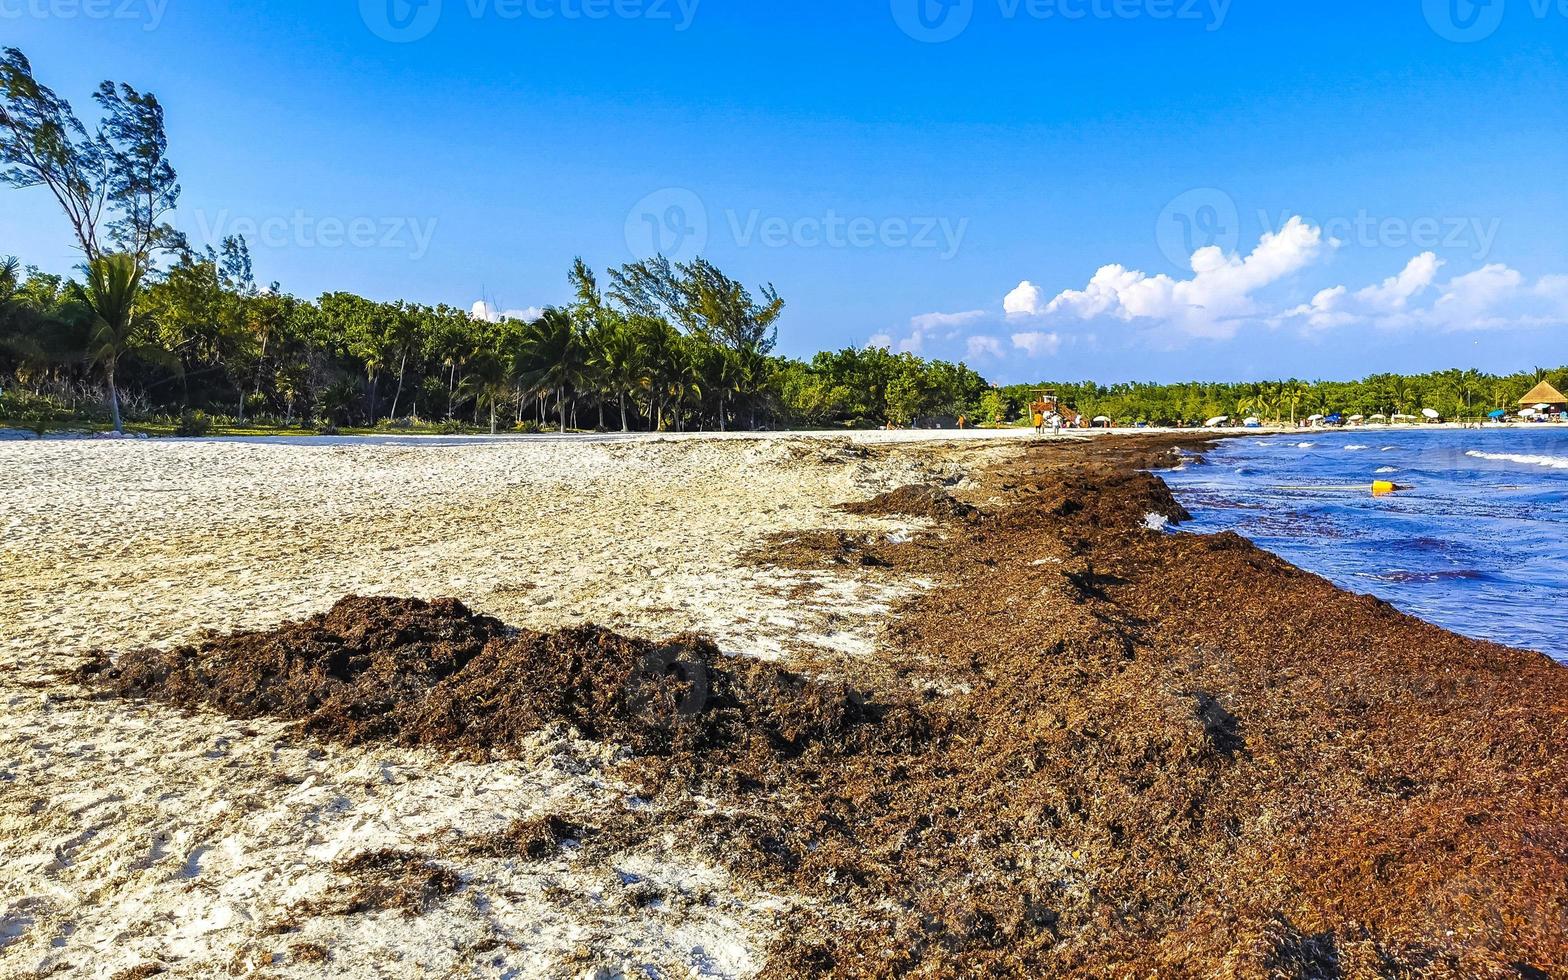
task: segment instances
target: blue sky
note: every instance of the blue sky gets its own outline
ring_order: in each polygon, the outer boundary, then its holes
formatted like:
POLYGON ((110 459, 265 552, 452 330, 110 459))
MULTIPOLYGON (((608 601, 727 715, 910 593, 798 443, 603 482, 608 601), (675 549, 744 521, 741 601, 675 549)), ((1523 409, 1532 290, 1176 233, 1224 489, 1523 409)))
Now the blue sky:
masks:
MULTIPOLYGON (((781 348, 791 354, 872 342, 968 361, 996 380, 1335 377, 1461 365, 1503 370, 1568 361, 1568 0, 1360 0, 948 0, 872 0, 775 4, 738 0, 346 0, 0 0, 0 37, 26 51, 41 78, 88 112, 91 87, 109 77, 159 94, 186 194, 175 223, 195 239, 249 232, 259 276, 303 296, 341 288, 380 298, 523 309, 567 300, 565 270, 575 254, 602 269, 656 248, 708 257, 748 283, 774 282, 789 302, 781 348)), ((72 265, 68 230, 42 192, 1 191, 0 249, 57 272, 72 265)))

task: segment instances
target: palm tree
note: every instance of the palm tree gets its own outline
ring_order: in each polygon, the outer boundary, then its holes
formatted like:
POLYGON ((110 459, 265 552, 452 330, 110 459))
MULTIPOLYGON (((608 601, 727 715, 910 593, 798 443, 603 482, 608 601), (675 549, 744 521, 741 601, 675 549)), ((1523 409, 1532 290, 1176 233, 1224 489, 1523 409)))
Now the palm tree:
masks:
POLYGON ((20 286, 20 265, 18 259, 8 256, 0 259, 0 304, 7 302, 14 296, 20 286))
POLYGON ((1288 400, 1291 412, 1291 424, 1293 428, 1297 425, 1298 412, 1302 402, 1311 395, 1311 389, 1302 382, 1293 379, 1284 383, 1282 394, 1282 400, 1288 400))
POLYGON ((617 397, 622 433, 629 431, 627 397, 642 387, 645 377, 645 354, 631 325, 625 321, 618 319, 605 324, 597 334, 590 361, 596 373, 603 379, 610 393, 617 397))
POLYGON ((89 351, 90 360, 104 366, 115 432, 124 433, 116 375, 121 358, 148 346, 139 331, 135 313, 144 271, 134 255, 119 253, 100 257, 88 263, 86 286, 74 285, 76 296, 93 314, 93 327, 89 351))
POLYGON ((553 307, 545 310, 541 317, 525 327, 520 343, 520 359, 524 384, 530 387, 553 390, 556 394, 561 434, 567 431, 566 392, 580 381, 586 358, 585 345, 571 317, 564 311, 553 307))

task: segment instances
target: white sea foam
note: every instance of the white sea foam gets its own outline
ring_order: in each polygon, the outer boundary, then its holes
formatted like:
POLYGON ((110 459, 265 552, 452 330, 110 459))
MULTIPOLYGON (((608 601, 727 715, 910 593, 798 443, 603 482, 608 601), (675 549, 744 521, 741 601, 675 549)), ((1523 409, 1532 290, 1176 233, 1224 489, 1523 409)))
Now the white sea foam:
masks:
POLYGON ((1297 444, 1297 448, 1306 449, 1314 447, 1317 444, 1310 442, 1303 442, 1297 444))
POLYGON ((1399 472, 1398 467, 1388 466, 1377 469, 1376 473, 1381 474, 1390 474, 1399 472))
POLYGON ((1344 447, 1346 451, 1363 451, 1369 449, 1369 446, 1361 445, 1348 445, 1344 447))
POLYGON ((1502 453, 1488 453, 1475 450, 1471 450, 1466 453, 1468 457, 1485 460, 1509 462, 1555 469, 1568 469, 1568 457, 1502 453))

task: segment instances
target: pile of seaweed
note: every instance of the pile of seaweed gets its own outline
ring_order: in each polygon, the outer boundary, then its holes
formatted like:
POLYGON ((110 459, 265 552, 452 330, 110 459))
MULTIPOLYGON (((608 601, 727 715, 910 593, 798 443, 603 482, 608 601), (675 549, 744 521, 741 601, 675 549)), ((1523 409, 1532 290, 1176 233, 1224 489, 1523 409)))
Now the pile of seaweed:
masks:
MULTIPOLYGON (((569 835, 606 854, 670 835, 775 889, 783 882, 808 895, 767 959, 768 976, 890 977, 1189 976, 1312 978, 1568 976, 1568 671, 1541 656, 1460 638, 1298 570, 1233 535, 1206 537, 1150 532, 1147 516, 1185 517, 1163 482, 1143 470, 1170 458, 1176 441, 1149 437, 1043 446, 991 473, 982 494, 1006 503, 979 516, 938 489, 903 490, 859 509, 866 513, 917 512, 941 522, 915 549, 877 549, 886 575, 938 555, 943 584, 896 611, 870 695, 721 654, 695 636, 655 644, 590 629, 517 634, 454 603, 350 599, 322 618, 164 653, 147 650, 92 664, 82 678, 121 695, 297 720, 319 737, 430 746, 480 757, 506 753, 526 731, 562 722, 640 753, 630 778, 647 780, 660 805, 617 817, 613 828, 523 827, 495 847, 531 854, 569 835), (702 778, 703 801, 685 790, 702 778)), ((797 558, 813 566, 862 545, 838 540, 802 544, 797 558)))
POLYGON ((911 709, 877 704, 846 685, 813 681, 762 662, 723 656, 707 639, 688 635, 657 644, 589 626, 550 633, 512 630, 453 601, 349 597, 322 615, 263 631, 211 637, 193 646, 98 656, 79 670, 78 681, 121 697, 149 699, 185 708, 212 708, 241 720, 267 716, 297 721, 309 736, 350 744, 381 742, 442 750, 464 758, 489 759, 514 754, 526 735, 563 724, 585 736, 626 746, 638 754, 666 758, 719 752, 765 760, 796 757, 812 750, 841 753, 866 747, 865 740, 896 731, 907 741, 921 724, 911 709))
POLYGON ((1162 481, 1141 469, 1169 457, 1170 442, 1154 438, 1039 449, 991 476, 1013 501, 976 524, 956 523, 944 537, 952 582, 902 608, 885 642, 885 656, 904 664, 945 663, 957 694, 940 705, 955 721, 951 739, 896 761, 841 758, 767 838, 767 848, 745 848, 756 827, 737 827, 723 847, 830 900, 824 921, 793 928, 769 963, 775 976, 967 976, 1568 977, 1568 672, 1545 657, 1457 637, 1294 568, 1237 537, 1151 533, 1146 516, 1187 517, 1162 481))

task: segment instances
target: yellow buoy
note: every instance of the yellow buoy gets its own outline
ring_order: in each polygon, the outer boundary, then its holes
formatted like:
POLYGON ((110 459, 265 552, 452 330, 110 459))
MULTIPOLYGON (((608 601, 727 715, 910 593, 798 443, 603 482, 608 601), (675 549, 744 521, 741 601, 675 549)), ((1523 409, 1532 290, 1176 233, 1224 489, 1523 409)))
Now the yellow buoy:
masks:
POLYGON ((1375 481, 1372 487, 1372 491, 1375 496, 1380 496, 1394 493, 1398 488, 1396 484, 1388 481, 1375 481))

